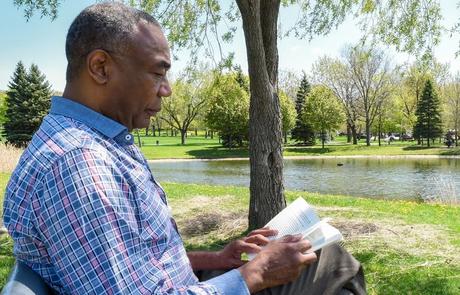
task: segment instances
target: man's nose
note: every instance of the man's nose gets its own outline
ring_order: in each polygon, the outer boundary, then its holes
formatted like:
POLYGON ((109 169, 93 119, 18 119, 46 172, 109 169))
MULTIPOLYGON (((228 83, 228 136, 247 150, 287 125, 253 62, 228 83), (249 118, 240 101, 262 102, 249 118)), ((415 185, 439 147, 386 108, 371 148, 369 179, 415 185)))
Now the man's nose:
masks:
POLYGON ((168 80, 165 80, 161 85, 160 89, 159 90, 160 93, 158 94, 162 97, 168 97, 172 94, 172 90, 171 88, 168 80))

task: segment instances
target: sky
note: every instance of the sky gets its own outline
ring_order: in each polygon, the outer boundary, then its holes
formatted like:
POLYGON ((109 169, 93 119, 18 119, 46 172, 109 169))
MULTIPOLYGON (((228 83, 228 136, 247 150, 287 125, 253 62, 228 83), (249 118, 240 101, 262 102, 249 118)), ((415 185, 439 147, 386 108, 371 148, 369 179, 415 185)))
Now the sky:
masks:
MULTIPOLYGON (((52 21, 48 18, 36 15, 27 22, 22 11, 13 5, 13 0, 0 0, 0 90, 6 90, 17 63, 21 60, 28 67, 33 63, 37 64, 39 68, 46 76, 51 85, 53 90, 63 91, 65 84, 66 61, 65 56, 65 39, 68 28, 73 20, 82 9, 96 1, 94 0, 66 0, 60 5, 58 18, 52 21)), ((354 44, 361 38, 361 32, 352 19, 348 19, 339 28, 325 37, 316 37, 311 41, 292 38, 283 38, 278 42, 279 57, 279 69, 292 71, 299 74, 303 71, 308 73, 313 63, 321 56, 340 56, 341 51, 346 44, 354 44)), ((439 62, 449 63, 452 74, 460 70, 460 57, 455 58, 455 53, 459 48, 459 35, 452 37, 446 33, 442 37, 441 43, 435 50, 435 56, 439 62)), ((241 65, 245 72, 247 68, 246 53, 243 32, 239 29, 232 44, 224 46, 229 50, 235 53, 235 63, 241 65)), ((459 20, 460 8, 456 7, 456 0, 441 0, 441 7, 444 18, 443 23, 446 27, 450 27, 459 20)), ((392 48, 384 49, 395 64, 413 61, 413 57, 403 53, 396 53, 392 48)), ((172 72, 177 73, 185 66, 188 57, 188 53, 178 53, 179 60, 173 62, 172 72)), ((280 18, 280 23, 288 23, 293 17, 298 15, 293 7, 281 11, 280 18)))

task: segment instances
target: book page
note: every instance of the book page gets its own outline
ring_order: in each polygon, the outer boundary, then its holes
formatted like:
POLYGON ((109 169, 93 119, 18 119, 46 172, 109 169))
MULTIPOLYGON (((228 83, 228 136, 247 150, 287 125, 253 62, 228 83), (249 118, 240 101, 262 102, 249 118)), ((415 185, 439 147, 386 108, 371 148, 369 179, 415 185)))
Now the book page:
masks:
POLYGON ((309 234, 303 237, 311 242, 312 248, 307 252, 313 252, 322 248, 332 243, 340 241, 344 238, 343 237, 339 230, 325 222, 320 222, 320 225, 313 231, 309 234))
MULTIPOLYGON (((279 239, 286 235, 302 234, 304 239, 308 239, 313 247, 307 252, 312 252, 320 249, 332 243, 342 240, 343 238, 339 230, 327 223, 331 219, 320 220, 314 209, 303 198, 299 198, 289 205, 271 220, 266 226, 278 230, 278 235, 268 238, 271 240, 279 239)), ((245 256, 251 261, 256 255, 255 253, 249 253, 245 256)))
POLYGON ((303 198, 298 198, 284 209, 269 222, 266 226, 278 230, 278 235, 272 238, 277 239, 287 235, 302 234, 308 232, 311 227, 320 222, 320 220, 315 211, 303 198))

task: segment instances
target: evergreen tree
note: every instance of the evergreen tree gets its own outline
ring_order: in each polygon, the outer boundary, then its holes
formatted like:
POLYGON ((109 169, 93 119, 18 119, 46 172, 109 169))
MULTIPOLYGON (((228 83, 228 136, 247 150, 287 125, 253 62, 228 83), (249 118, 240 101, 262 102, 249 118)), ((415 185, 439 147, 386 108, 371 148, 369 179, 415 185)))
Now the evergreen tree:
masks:
POLYGON ((427 139, 427 144, 429 148, 430 144, 430 141, 442 135, 442 126, 440 106, 440 101, 430 79, 428 79, 425 84, 422 96, 417 105, 416 113, 417 120, 414 129, 414 137, 420 140, 427 139))
POLYGON ((41 73, 36 65, 32 65, 28 74, 22 62, 19 62, 13 75, 12 80, 8 85, 9 89, 7 92, 5 121, 4 128, 4 134, 8 142, 19 147, 24 147, 31 139, 33 134, 38 128, 43 118, 47 113, 50 107, 50 100, 51 92, 49 83, 46 81, 46 77, 41 73))
POLYGON ((297 142, 301 142, 305 145, 314 145, 315 141, 314 131, 311 124, 309 122, 305 117, 303 113, 304 113, 307 98, 311 88, 311 87, 304 72, 299 89, 296 96, 296 106, 295 106, 297 114, 295 126, 291 133, 291 138, 297 142))
POLYGON ((242 70, 240 65, 237 65, 233 67, 236 74, 235 78, 237 82, 243 90, 244 89, 249 95, 249 84, 248 77, 243 74, 242 70))

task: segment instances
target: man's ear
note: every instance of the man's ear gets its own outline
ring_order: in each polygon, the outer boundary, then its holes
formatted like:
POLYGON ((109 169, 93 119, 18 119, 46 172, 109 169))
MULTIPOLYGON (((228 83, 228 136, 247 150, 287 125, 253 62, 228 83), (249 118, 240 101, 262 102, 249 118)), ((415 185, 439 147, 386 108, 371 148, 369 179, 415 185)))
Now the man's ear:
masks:
POLYGON ((111 67, 113 66, 113 62, 110 56, 105 50, 98 49, 89 53, 86 60, 86 67, 88 75, 92 78, 95 83, 102 85, 107 84, 110 76, 111 67))

